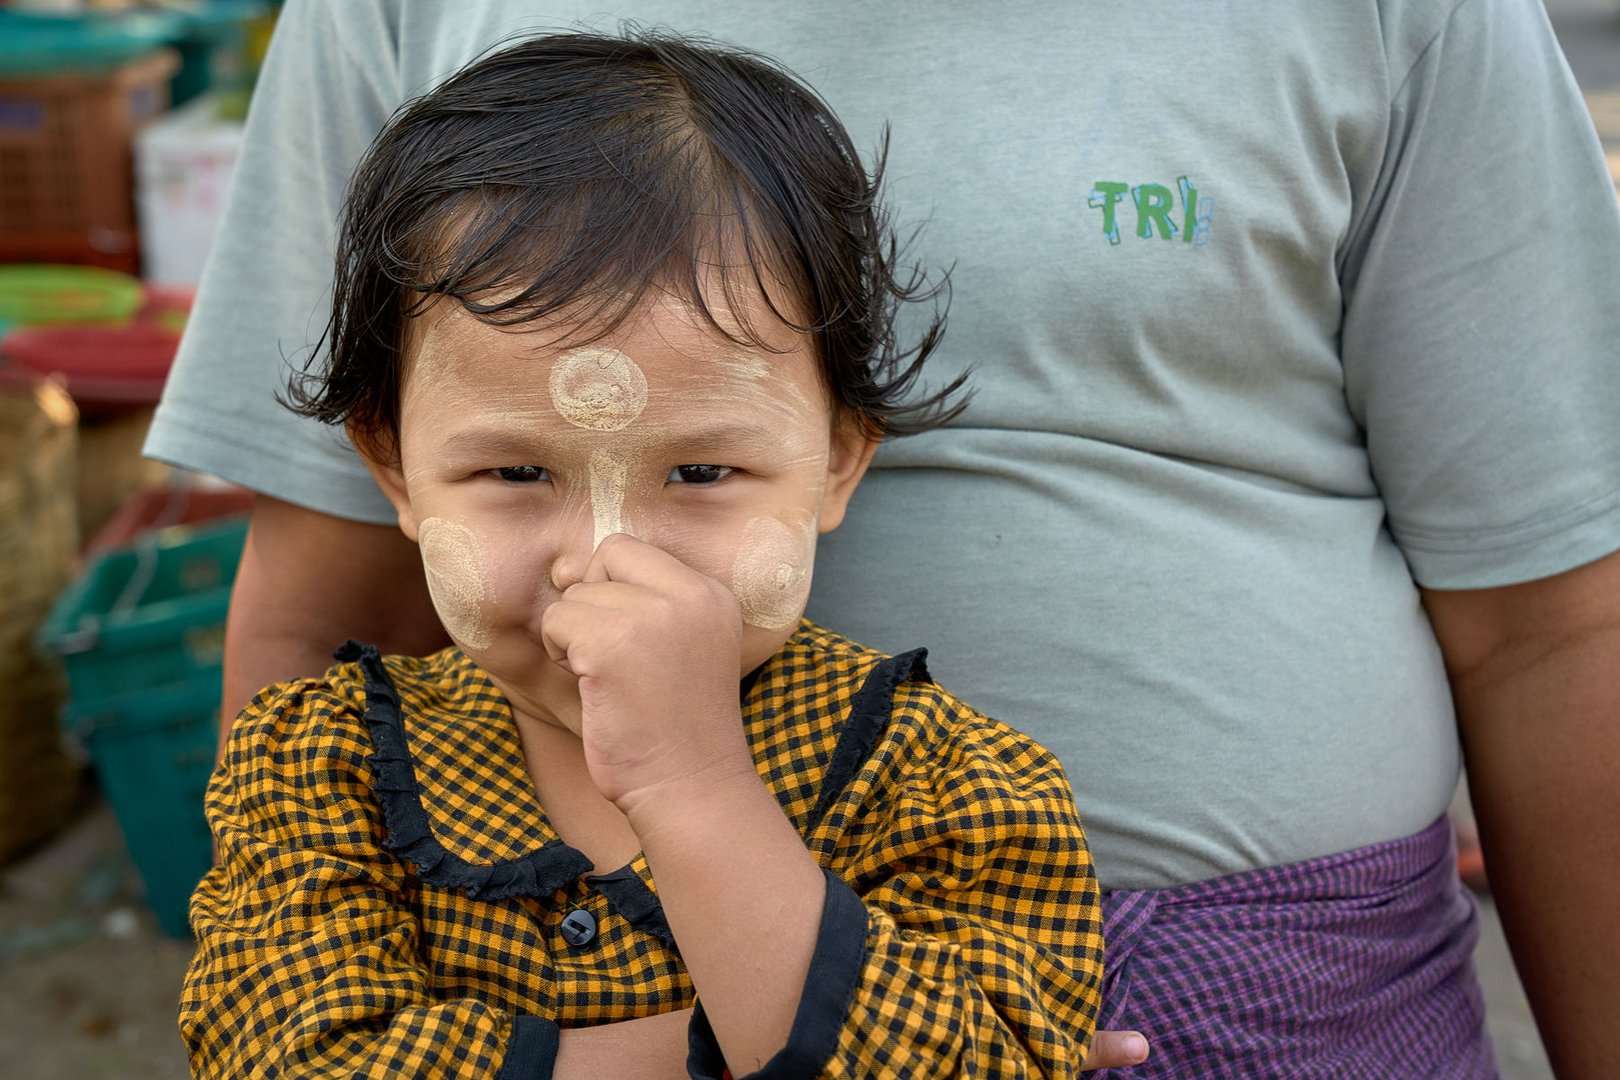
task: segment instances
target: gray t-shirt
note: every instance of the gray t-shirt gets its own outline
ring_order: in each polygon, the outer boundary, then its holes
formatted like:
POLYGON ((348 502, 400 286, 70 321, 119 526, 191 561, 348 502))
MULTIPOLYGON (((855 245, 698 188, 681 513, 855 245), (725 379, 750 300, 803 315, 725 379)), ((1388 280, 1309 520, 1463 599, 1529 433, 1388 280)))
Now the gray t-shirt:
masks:
POLYGON ((513 31, 638 23, 706 33, 771 53, 819 88, 866 148, 892 123, 888 196, 900 224, 927 222, 914 253, 931 266, 954 265, 950 327, 930 380, 972 366, 978 395, 956 425, 886 446, 841 529, 822 540, 810 615, 869 644, 894 651, 925 643, 940 682, 1047 743, 1068 766, 1106 887, 1155 887, 1338 851, 1418 831, 1446 807, 1459 759, 1445 672, 1414 585, 1470 589, 1549 576, 1620 548, 1620 213, 1588 118, 1537 0, 1195 0, 1157 5, 688 2, 291 3, 268 59, 227 215, 147 451, 329 513, 384 523, 394 517, 339 434, 301 422, 271 400, 323 326, 335 216, 349 169, 393 108, 513 31))

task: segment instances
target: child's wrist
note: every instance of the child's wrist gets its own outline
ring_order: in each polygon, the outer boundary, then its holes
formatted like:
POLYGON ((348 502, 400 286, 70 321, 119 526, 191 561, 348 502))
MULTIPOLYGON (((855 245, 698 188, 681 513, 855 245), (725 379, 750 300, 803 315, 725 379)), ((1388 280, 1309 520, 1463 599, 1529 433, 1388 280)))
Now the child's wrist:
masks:
POLYGON ((711 760, 705 767, 674 775, 622 795, 614 801, 646 848, 655 847, 664 838, 689 836, 738 823, 739 816, 752 815, 762 805, 761 796, 773 810, 777 804, 759 777, 751 757, 746 754, 711 760))

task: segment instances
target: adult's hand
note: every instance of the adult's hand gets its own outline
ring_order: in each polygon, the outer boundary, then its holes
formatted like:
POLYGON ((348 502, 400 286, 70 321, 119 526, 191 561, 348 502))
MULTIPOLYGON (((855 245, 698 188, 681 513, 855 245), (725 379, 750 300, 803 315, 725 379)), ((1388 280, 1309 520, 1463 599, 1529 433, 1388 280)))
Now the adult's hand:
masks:
POLYGON ((1142 1063, 1148 1058, 1149 1050, 1146 1038, 1139 1032, 1128 1030, 1097 1030, 1094 1035, 1081 1071, 1092 1071, 1101 1069, 1126 1067, 1142 1063))
POLYGON ((1620 964, 1620 903, 1620 753, 1620 552, 1554 577, 1502 588, 1451 592, 1425 591, 1424 601, 1444 653, 1455 699, 1473 803, 1497 906, 1553 1068, 1561 1079, 1611 1077, 1620 1054, 1620 964))

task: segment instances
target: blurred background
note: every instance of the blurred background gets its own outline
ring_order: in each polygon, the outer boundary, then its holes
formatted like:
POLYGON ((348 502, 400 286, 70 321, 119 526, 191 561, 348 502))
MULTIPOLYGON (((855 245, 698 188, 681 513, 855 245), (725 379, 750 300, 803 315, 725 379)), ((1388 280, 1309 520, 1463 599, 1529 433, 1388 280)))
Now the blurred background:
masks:
MULTIPOLYGON (((178 1078, 188 1074, 174 1019, 177 987, 192 950, 185 928, 185 899, 211 857, 199 802, 214 756, 224 612, 245 529, 246 492, 142 460, 139 448, 188 311, 232 170, 257 67, 273 27, 279 0, 0 0, 0 1055, 8 1075, 35 1078, 178 1078)), ((1478 952, 1499 1059, 1508 1080, 1540 1080, 1551 1076, 1492 909, 1485 868, 1468 850, 1467 793, 1461 788, 1454 812, 1463 846, 1458 869, 1479 895, 1485 926, 1478 952)), ((1620 183, 1620 0, 1545 0, 1605 146, 1612 174, 1620 183)))

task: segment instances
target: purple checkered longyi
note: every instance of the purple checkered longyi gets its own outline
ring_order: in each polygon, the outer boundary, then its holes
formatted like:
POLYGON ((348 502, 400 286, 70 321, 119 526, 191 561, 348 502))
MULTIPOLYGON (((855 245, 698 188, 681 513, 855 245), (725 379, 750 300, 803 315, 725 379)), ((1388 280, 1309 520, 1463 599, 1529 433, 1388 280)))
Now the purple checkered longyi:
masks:
POLYGON ((1457 883, 1450 823, 1443 817, 1417 835, 1328 856, 1167 889, 1116 891, 1105 897, 1105 979, 1099 1029, 1140 1029, 1153 1047, 1149 1062, 1133 1068, 1097 1071, 1096 1080, 1314 1078, 1490 1080, 1498 1076, 1472 956, 1479 925, 1474 901, 1457 883))

